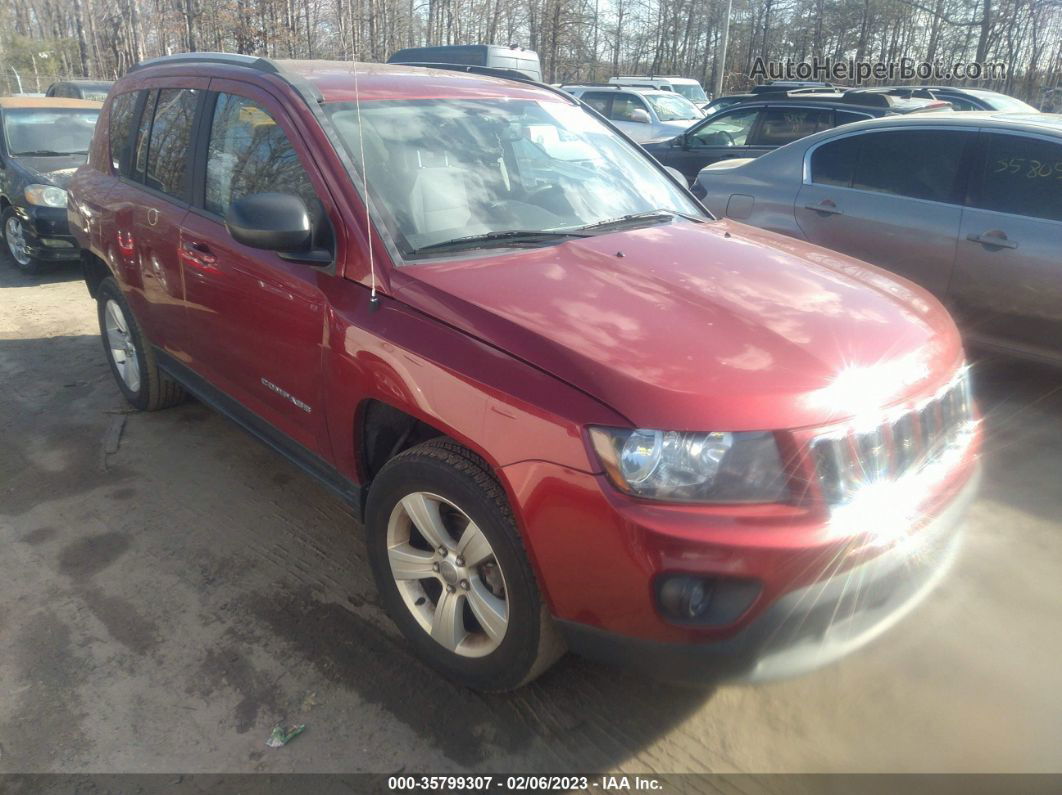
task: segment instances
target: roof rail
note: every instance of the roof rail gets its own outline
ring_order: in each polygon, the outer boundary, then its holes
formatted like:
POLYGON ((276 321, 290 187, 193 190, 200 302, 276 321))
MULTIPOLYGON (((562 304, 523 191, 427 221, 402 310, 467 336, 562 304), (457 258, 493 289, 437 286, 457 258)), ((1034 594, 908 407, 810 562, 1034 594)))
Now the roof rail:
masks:
POLYGON ((140 62, 132 67, 127 71, 131 72, 150 67, 157 66, 175 65, 197 63, 213 63, 247 67, 269 73, 279 74, 281 69, 270 59, 257 56, 230 53, 210 52, 193 52, 155 57, 140 62))

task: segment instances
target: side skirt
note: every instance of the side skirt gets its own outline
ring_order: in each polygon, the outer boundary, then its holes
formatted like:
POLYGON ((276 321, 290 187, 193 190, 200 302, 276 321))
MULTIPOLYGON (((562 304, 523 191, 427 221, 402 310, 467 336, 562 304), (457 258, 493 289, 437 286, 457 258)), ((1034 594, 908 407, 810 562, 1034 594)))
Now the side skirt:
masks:
POLYGON ((158 366, 202 402, 229 419, 331 490, 352 508, 356 519, 361 523, 364 518, 364 505, 366 489, 353 482, 317 455, 292 439, 227 395, 170 355, 156 347, 154 350, 158 366))

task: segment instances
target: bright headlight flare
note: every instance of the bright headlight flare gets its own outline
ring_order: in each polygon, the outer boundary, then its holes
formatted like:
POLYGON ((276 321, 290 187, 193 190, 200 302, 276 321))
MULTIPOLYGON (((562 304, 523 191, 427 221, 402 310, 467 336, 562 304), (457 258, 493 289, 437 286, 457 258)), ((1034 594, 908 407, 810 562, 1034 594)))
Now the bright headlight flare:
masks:
POLYGON ((27 201, 33 205, 57 208, 62 208, 67 206, 67 192, 60 188, 53 186, 38 184, 31 184, 25 188, 24 194, 27 201))
POLYGON ((789 495, 781 456, 773 435, 767 432, 685 432, 594 427, 589 430, 592 444, 612 483, 623 492, 642 498, 674 502, 713 503, 752 503, 785 501, 789 495))

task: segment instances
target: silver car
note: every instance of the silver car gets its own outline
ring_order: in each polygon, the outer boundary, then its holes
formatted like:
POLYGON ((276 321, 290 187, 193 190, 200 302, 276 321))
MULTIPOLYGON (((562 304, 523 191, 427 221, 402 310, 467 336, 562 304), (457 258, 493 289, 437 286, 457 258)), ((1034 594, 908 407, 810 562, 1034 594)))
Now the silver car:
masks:
POLYGON ((796 237, 868 261, 912 279, 946 302, 973 343, 1062 364, 1062 114, 967 112, 883 118, 855 123, 807 137, 755 159, 701 171, 693 190, 714 214, 796 237))
POLYGON ((577 97, 603 115, 633 140, 639 143, 660 138, 673 138, 704 116, 703 112, 683 96, 673 92, 612 85, 601 86, 563 86, 563 90, 577 97))

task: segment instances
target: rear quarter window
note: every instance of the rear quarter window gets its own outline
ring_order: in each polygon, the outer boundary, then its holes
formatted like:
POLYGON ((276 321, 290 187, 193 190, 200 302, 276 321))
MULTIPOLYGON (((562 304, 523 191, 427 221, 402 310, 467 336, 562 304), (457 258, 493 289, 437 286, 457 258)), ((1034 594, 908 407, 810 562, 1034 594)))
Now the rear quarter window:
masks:
POLYGON ((112 168, 114 174, 125 173, 128 169, 129 144, 132 139, 135 107, 139 92, 128 92, 115 97, 111 106, 108 133, 112 168))

